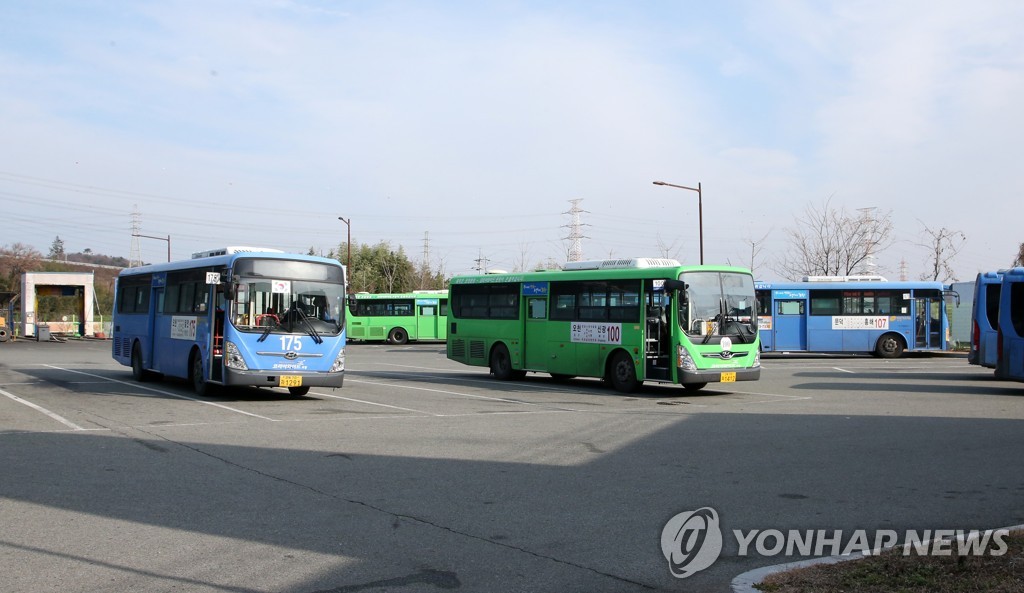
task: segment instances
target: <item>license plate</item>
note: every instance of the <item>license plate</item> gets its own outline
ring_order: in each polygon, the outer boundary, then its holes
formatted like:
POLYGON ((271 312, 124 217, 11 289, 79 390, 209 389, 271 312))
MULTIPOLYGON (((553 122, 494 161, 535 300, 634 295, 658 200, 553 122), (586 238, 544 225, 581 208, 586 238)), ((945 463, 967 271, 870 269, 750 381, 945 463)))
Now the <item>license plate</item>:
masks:
POLYGON ((736 372, 722 372, 721 374, 720 381, 724 383, 725 382, 736 382, 736 372))
POLYGON ((284 375, 280 376, 279 385, 281 387, 298 387, 302 386, 302 376, 294 376, 284 375))

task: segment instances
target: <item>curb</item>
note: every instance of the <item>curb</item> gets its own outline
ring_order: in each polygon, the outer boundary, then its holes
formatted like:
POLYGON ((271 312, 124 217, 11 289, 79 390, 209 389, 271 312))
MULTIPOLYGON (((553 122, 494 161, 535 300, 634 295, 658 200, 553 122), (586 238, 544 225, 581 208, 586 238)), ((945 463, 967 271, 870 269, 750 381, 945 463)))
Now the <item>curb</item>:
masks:
MULTIPOLYGON (((733 593, 762 593, 755 585, 771 574, 789 571, 821 564, 834 564, 866 558, 866 554, 859 553, 847 555, 840 555, 821 557, 762 567, 745 572, 735 577, 731 583, 731 589, 733 593)), ((1005 530, 1013 532, 1024 530, 1024 523, 1014 526, 981 530, 982 533, 987 532, 1005 530)), ((880 550, 873 550, 871 554, 876 556, 879 552, 899 546, 893 546, 880 550)))

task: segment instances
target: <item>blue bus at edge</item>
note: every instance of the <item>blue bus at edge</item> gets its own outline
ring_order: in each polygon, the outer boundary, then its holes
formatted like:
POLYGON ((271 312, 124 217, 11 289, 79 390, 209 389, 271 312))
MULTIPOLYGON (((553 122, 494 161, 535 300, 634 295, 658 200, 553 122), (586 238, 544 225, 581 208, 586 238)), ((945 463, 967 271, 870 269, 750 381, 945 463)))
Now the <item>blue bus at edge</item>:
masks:
POLYGON ((293 396, 305 395, 311 387, 343 387, 345 360, 345 270, 337 260, 251 247, 230 247, 194 254, 193 259, 125 269, 117 277, 112 328, 112 356, 117 362, 130 367, 138 382, 162 376, 186 379, 198 395, 205 395, 211 385, 273 387, 287 388, 293 396))
POLYGON ((971 335, 971 345, 968 355, 968 363, 989 368, 996 368, 998 356, 998 337, 1000 294, 1005 269, 993 272, 979 273, 976 280, 972 312, 971 335))
POLYGON ((884 358, 897 358, 907 351, 946 350, 949 328, 944 297, 949 294, 948 287, 939 282, 890 282, 876 276, 860 277, 808 277, 802 282, 755 282, 758 308, 758 323, 763 352, 871 353, 884 358))
POLYGON ((1003 273, 1000 293, 998 335, 998 361, 995 368, 995 374, 997 378, 1024 382, 1024 267, 1017 267, 1003 273))

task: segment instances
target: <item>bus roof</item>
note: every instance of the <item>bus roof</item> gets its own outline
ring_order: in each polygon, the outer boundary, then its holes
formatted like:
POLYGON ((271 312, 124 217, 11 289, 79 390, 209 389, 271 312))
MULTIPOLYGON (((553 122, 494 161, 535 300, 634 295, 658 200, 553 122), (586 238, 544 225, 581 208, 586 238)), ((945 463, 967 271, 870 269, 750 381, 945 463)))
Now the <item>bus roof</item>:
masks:
POLYGON ((1001 282, 1003 275, 1009 270, 1003 269, 995 271, 978 273, 977 281, 985 284, 1001 282))
MULTIPOLYGON (((553 281, 621 278, 626 279, 676 279, 680 273, 705 272, 727 272, 751 275, 750 270, 740 267, 708 265, 671 265, 669 266, 621 267, 584 267, 576 269, 548 270, 502 274, 487 274, 456 276, 450 279, 451 284, 475 284, 532 281, 553 281)), ((677 264, 674 260, 659 260, 677 264)), ((658 258, 648 258, 649 262, 658 258)))
POLYGON ((837 290, 841 289, 862 290, 897 290, 930 289, 947 290, 949 286, 937 281, 893 281, 889 282, 877 281, 850 281, 842 282, 838 281, 822 282, 765 282, 759 281, 755 283, 756 290, 769 290, 778 289, 785 290, 800 289, 837 290))
POLYGON ((400 293, 379 293, 359 292, 352 295, 357 299, 387 299, 404 298, 411 299, 420 298, 427 299, 439 297, 445 297, 449 294, 447 290, 417 290, 415 291, 400 293))
POLYGON ((342 267, 341 263, 336 260, 330 258, 278 251, 261 251, 259 252, 243 252, 190 259, 180 260, 165 263, 149 264, 125 269, 120 272, 119 276, 128 276, 182 270, 211 268, 229 266, 237 260, 259 258, 264 259, 287 260, 314 262, 342 267))

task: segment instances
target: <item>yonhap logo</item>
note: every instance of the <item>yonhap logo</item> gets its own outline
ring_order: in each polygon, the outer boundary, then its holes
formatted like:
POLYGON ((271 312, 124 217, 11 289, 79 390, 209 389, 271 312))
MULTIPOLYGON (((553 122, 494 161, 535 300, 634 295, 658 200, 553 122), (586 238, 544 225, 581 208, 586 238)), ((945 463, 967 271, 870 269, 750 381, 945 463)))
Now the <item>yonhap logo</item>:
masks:
POLYGON ((710 566, 718 559, 723 547, 723 540, 717 512, 708 506, 696 510, 677 514, 668 521, 662 531, 661 540, 662 551, 669 564, 672 575, 677 578, 686 578, 710 566))

